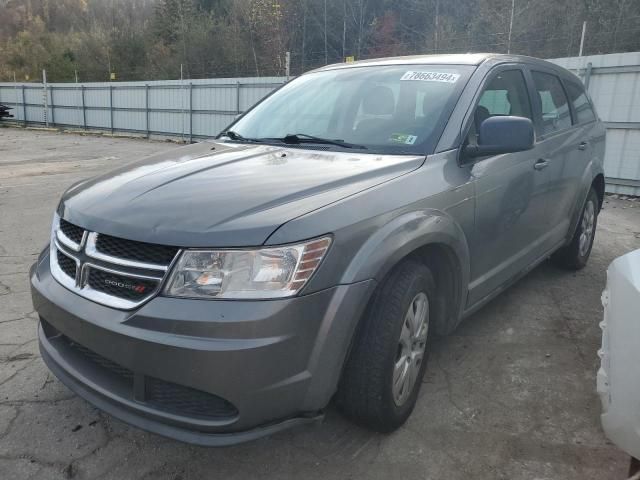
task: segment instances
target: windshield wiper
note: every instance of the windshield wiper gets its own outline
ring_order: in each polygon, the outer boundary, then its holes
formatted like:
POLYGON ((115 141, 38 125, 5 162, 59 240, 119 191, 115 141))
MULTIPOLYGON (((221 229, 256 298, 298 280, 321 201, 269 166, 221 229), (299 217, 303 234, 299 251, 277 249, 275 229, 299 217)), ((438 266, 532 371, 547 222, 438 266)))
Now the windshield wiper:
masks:
POLYGON ((302 133, 294 134, 288 134, 281 138, 272 137, 264 138, 247 138, 232 130, 228 130, 220 133, 217 138, 225 136, 233 141, 257 143, 280 142, 287 144, 300 144, 305 143, 326 144, 339 146, 344 148, 367 149, 365 146, 349 143, 339 139, 328 139, 314 136, 302 133))
POLYGON ((364 146, 346 142, 340 139, 330 139, 318 137, 302 133, 295 134, 287 134, 280 140, 284 143, 291 144, 312 143, 321 144, 327 144, 334 145, 346 148, 364 149, 368 148, 364 146))
POLYGON ((231 140, 234 141, 257 142, 261 141, 261 139, 253 138, 247 138, 236 132, 232 130, 228 130, 220 133, 217 137, 218 138, 225 136, 231 140))

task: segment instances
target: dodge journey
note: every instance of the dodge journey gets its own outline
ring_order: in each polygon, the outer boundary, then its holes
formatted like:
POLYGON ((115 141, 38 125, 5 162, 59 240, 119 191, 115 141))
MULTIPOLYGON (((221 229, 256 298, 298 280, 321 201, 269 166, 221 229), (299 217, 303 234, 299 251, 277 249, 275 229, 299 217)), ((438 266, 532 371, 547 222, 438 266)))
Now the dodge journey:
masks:
POLYGON ((389 432, 406 422, 416 403, 432 340, 453 331, 460 322, 546 258, 567 269, 580 269, 589 258, 604 193, 603 159, 605 131, 579 78, 546 61, 513 55, 469 54, 391 58, 328 66, 297 77, 255 105, 213 139, 166 152, 71 186, 63 195, 54 213, 50 241, 31 270, 32 299, 40 318, 39 339, 42 357, 53 373, 74 392, 115 417, 152 432, 200 445, 229 445, 320 418, 330 400, 351 419, 376 431, 389 432))

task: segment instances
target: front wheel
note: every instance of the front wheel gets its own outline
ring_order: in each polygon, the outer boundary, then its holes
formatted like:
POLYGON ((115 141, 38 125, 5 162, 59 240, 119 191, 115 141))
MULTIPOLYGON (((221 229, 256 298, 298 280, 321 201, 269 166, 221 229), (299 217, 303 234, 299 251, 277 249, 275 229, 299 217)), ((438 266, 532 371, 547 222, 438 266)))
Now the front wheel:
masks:
POLYGON ((586 266, 592 247, 595 236, 600 203, 596 191, 592 188, 589 193, 583 207, 580 219, 573 238, 570 244, 560 249, 552 255, 552 261, 561 267, 573 270, 578 270, 586 266))
POLYGON ((401 426, 410 415, 416 402, 426 364, 427 346, 432 324, 430 307, 435 301, 435 286, 430 270, 422 263, 412 260, 405 260, 394 269, 381 285, 375 295, 355 339, 351 352, 344 369, 336 399, 341 410, 354 420, 367 427, 382 432, 389 432, 401 426))

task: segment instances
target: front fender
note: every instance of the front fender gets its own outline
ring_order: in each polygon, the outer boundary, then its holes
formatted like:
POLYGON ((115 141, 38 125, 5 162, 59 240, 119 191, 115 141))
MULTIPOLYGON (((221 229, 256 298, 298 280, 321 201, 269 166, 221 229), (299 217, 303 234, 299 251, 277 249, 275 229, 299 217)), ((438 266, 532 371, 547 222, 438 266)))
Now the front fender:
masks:
POLYGON ((340 283, 349 284, 371 279, 382 281, 392 268, 410 253, 429 245, 437 245, 446 249, 451 253, 449 263, 454 270, 453 275, 456 285, 458 308, 453 321, 457 323, 465 304, 469 280, 469 252, 466 237, 460 225, 447 213, 432 208, 405 213, 393 219, 379 229, 367 240, 353 257, 343 274, 340 283))
POLYGON ((337 322, 330 319, 323 323, 322 333, 313 351, 310 369, 317 365, 332 366, 323 370, 324 374, 316 374, 309 396, 309 401, 317 396, 324 399, 320 392, 333 392, 339 379, 343 362, 346 357, 359 320, 365 310, 367 301, 372 295, 377 283, 372 280, 381 281, 394 266, 412 252, 427 245, 436 244, 449 250, 456 264, 454 277, 459 282, 456 298, 451 298, 451 318, 443 319, 449 325, 439 331, 446 332, 453 330, 461 318, 469 280, 469 256, 466 238, 462 229, 449 214, 433 209, 425 209, 401 214, 375 230, 352 257, 339 283, 353 290, 362 290, 361 297, 354 295, 338 299, 336 305, 329 308, 330 312, 339 311, 340 305, 353 303, 355 297, 359 306, 359 313, 337 322), (334 334, 339 330, 340 334, 334 334))

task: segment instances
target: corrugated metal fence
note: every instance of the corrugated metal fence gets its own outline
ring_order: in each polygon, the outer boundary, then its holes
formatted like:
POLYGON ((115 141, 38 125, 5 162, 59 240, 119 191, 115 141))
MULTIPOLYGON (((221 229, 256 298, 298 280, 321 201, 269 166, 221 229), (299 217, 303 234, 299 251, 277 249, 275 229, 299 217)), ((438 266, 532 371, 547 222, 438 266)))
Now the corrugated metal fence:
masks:
MULTIPOLYGON (((48 124, 58 126, 141 134, 148 136, 177 136, 187 141, 215 136, 236 116, 286 81, 283 77, 262 77, 173 81, 66 84, 26 84, 0 83, 0 102, 14 107, 15 120, 27 124, 48 124), (42 108, 46 100, 48 108, 42 108)), ((607 192, 640 195, 640 52, 554 59, 551 61, 575 72, 582 78, 596 105, 599 114, 607 126, 607 146, 605 158, 605 171, 607 178, 607 192)))
POLYGON ((14 120, 21 123, 141 134, 148 136, 177 136, 187 141, 215 136, 238 115, 285 82, 284 77, 262 77, 173 81, 91 83, 33 84, 0 83, 0 103, 13 107, 14 120))
POLYGON ((630 195, 640 195, 640 52, 553 59, 551 61, 572 71, 581 77, 593 100, 599 115, 607 127, 607 143, 605 157, 605 172, 608 192, 630 195))

